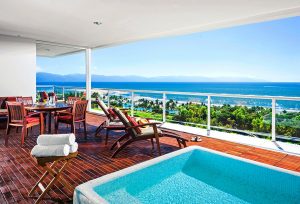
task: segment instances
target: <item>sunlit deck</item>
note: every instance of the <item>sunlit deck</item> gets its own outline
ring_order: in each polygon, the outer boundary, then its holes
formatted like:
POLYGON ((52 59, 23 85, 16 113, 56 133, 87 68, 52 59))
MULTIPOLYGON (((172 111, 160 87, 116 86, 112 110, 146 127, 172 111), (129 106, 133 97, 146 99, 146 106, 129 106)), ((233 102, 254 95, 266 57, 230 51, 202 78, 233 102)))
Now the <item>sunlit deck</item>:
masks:
MULTIPOLYGON (((71 164, 65 173, 66 179, 75 186, 90 180, 153 158, 158 156, 157 151, 152 151, 150 142, 144 141, 134 143, 121 152, 115 159, 111 159, 112 151, 108 150, 112 142, 122 133, 114 133, 109 139, 109 143, 106 147, 103 141, 103 137, 94 138, 94 133, 97 126, 104 118, 96 115, 88 114, 88 141, 84 140, 80 130, 77 136, 79 144, 79 156, 71 164)), ((13 133, 10 138, 8 147, 4 146, 5 125, 2 122, 0 132, 1 139, 0 146, 0 176, 0 203, 31 203, 35 200, 27 196, 28 192, 42 174, 42 170, 35 165, 30 157, 30 150, 35 144, 37 136, 37 131, 30 135, 26 140, 24 148, 20 148, 20 138, 19 133, 13 133)), ((188 145, 198 145, 220 151, 272 165, 300 172, 300 157, 239 144, 211 138, 203 137, 203 141, 199 143, 195 143, 189 142, 188 145)), ((59 184, 51 190, 44 203, 56 203, 71 202, 73 192, 69 192, 59 184)), ((165 154, 174 151, 178 149, 176 141, 169 139, 161 139, 162 153, 165 154)), ((62 126, 61 132, 67 132, 66 126, 62 126)), ((188 139, 191 135, 185 134, 181 134, 188 139)))

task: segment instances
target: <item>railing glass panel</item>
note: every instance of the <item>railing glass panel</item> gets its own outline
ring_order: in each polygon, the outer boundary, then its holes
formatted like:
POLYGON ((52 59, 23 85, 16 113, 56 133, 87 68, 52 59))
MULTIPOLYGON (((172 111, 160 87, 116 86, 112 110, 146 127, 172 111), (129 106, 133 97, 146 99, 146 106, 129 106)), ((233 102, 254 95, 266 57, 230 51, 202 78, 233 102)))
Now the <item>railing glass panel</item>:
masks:
POLYGON ((161 94, 154 93, 134 92, 134 108, 133 115, 136 117, 151 118, 155 120, 162 121, 163 119, 163 95, 161 94))
POLYGON ((178 94, 166 94, 166 122, 176 123, 186 125, 205 128, 207 124, 207 97, 203 96, 180 95, 178 94))
POLYGON ((300 101, 277 100, 276 100, 276 139, 279 140, 286 140, 294 142, 300 144, 300 101))
POLYGON ((212 129, 217 129, 225 131, 234 132, 241 134, 262 137, 271 139, 271 123, 272 111, 271 100, 267 99, 242 98, 220 97, 215 97, 211 97, 211 125, 212 129))
POLYGON ((131 107, 131 92, 118 90, 110 90, 109 93, 109 100, 110 106, 119 108, 120 109, 128 109, 128 111, 131 107))
POLYGON ((97 97, 98 99, 103 101, 108 107, 109 105, 109 90, 97 89, 92 89, 91 92, 91 107, 92 111, 99 112, 99 113, 103 113, 103 112, 96 102, 97 97))

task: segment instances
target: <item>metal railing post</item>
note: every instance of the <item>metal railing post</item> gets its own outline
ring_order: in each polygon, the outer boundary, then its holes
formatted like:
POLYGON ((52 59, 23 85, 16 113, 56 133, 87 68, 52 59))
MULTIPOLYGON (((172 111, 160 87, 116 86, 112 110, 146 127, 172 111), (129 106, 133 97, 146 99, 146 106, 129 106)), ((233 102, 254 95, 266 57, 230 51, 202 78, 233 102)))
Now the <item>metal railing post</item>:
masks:
POLYGON ((165 124, 166 120, 166 93, 163 93, 163 121, 165 124))
POLYGON ((133 118, 134 114, 134 92, 131 92, 131 115, 133 118))
POLYGON ((207 136, 211 135, 210 134, 211 126, 211 97, 212 96, 208 95, 207 102, 207 136))
POLYGON ((276 99, 274 98, 272 98, 272 131, 271 133, 272 137, 272 141, 276 141, 276 99))
POLYGON ((53 84, 52 88, 52 92, 55 93, 55 86, 53 84))
POLYGON ((77 89, 75 89, 75 97, 77 97, 77 89))
POLYGON ((108 103, 107 106, 110 107, 110 97, 109 90, 108 90, 107 94, 108 100, 107 98, 108 103))
POLYGON ((62 96, 64 102, 65 100, 65 90, 63 86, 62 88, 62 96))

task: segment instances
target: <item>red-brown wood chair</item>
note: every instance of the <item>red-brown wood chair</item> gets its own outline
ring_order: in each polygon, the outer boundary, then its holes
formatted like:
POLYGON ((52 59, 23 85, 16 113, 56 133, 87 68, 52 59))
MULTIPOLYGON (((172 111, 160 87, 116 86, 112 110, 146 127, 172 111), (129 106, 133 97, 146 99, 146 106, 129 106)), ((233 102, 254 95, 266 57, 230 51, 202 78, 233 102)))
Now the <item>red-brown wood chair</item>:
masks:
POLYGON ((83 100, 79 101, 75 101, 73 105, 72 112, 58 112, 55 118, 55 132, 57 135, 59 123, 71 124, 71 132, 75 134, 75 124, 78 123, 83 123, 84 127, 85 140, 87 138, 86 125, 86 110, 88 102, 87 100, 83 100))
POLYGON ((24 107, 24 104, 21 102, 6 102, 8 111, 8 118, 5 142, 6 147, 8 144, 8 136, 10 132, 11 127, 22 127, 21 140, 21 147, 24 143, 25 138, 28 134, 28 130, 27 129, 32 127, 35 126, 40 125, 40 134, 43 134, 44 126, 43 114, 41 113, 32 113, 28 114, 24 107), (35 116, 39 115, 39 117, 35 116))
POLYGON ((0 97, 0 109, 4 109, 5 108, 4 104, 5 104, 6 97, 0 97))
POLYGON ((26 106, 27 105, 32 105, 33 104, 33 100, 32 96, 28 96, 30 97, 16 97, 16 102, 24 102, 22 103, 26 106))
POLYGON ((70 104, 74 104, 75 101, 78 101, 82 99, 79 97, 68 97, 66 103, 70 104))

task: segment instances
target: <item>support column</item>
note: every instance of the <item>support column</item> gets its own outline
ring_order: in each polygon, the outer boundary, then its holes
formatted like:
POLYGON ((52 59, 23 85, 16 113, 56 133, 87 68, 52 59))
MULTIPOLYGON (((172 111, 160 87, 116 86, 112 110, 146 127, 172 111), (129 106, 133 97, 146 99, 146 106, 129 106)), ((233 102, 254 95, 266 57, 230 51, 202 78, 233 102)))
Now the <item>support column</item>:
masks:
POLYGON ((272 100, 272 127, 271 125, 272 129, 271 135, 272 137, 272 141, 276 141, 276 100, 274 97, 272 100))
POLYGON ((87 48, 85 53, 86 59, 85 57, 86 67, 86 100, 90 101, 88 102, 87 111, 91 111, 91 49, 89 48, 87 48))
POLYGON ((163 123, 167 122, 166 121, 166 93, 163 93, 163 123))
POLYGON ((211 97, 212 96, 208 95, 207 102, 207 136, 210 136, 211 124, 211 97))

